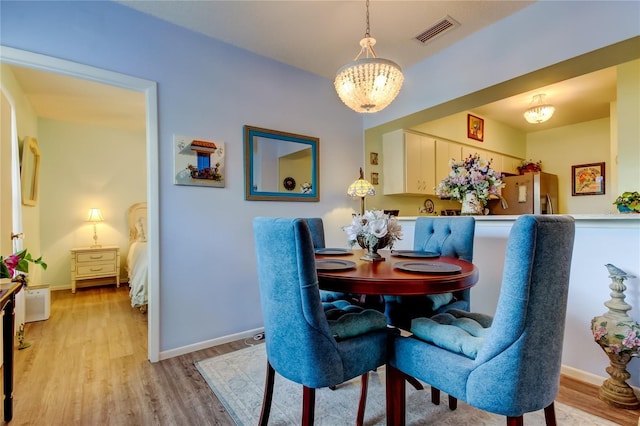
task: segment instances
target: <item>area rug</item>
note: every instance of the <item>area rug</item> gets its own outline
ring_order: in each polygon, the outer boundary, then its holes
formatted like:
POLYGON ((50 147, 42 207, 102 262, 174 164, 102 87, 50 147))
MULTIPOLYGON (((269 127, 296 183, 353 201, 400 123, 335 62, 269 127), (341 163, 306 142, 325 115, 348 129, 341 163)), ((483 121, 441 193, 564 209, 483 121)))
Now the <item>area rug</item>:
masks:
MULTIPOLYGON (((265 344, 259 344, 248 348, 196 362, 195 365, 238 426, 252 426, 258 424, 261 408, 266 370, 265 344)), ((448 410, 447 397, 443 392, 440 406, 431 404, 429 387, 419 391, 407 384, 407 425, 414 425, 489 426, 506 424, 505 417, 478 410, 459 401, 456 411, 448 410)), ((360 379, 354 379, 333 389, 320 389, 316 390, 315 424, 329 426, 354 425, 360 391, 360 379)), ((302 407, 302 387, 276 374, 273 399, 269 425, 296 425, 300 423, 302 407)), ((380 368, 375 372, 370 373, 369 386, 365 416, 365 425, 386 425, 384 368, 380 368)), ((555 402, 557 423, 564 426, 600 426, 616 424, 565 405, 555 402)), ((528 426, 545 425, 543 410, 524 415, 524 424, 528 426)))

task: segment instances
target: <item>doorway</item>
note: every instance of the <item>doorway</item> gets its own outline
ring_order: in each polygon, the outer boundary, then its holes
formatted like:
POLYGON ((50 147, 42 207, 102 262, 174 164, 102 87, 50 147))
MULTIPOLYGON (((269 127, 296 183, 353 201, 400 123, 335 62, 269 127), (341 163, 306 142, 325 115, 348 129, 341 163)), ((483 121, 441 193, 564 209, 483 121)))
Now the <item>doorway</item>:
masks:
POLYGON ((147 190, 146 199, 148 207, 148 227, 147 236, 149 245, 148 300, 148 357, 151 362, 159 361, 159 234, 159 207, 158 196, 159 188, 158 175, 157 92, 156 83, 118 73, 7 47, 2 46, 2 63, 69 76, 143 93, 145 98, 146 120, 146 156, 147 190))

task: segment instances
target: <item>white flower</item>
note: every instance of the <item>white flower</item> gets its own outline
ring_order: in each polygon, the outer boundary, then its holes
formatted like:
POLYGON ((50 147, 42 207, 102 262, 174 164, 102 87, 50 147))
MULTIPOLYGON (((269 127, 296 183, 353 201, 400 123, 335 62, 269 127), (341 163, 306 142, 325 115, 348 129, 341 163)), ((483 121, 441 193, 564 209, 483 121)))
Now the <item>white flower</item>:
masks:
POLYGON ((355 215, 351 224, 342 228, 347 235, 351 246, 357 243, 359 238, 368 246, 376 245, 378 240, 388 236, 390 239, 389 246, 392 247, 394 242, 402 237, 401 227, 396 218, 384 213, 382 210, 368 210, 362 215, 355 215))

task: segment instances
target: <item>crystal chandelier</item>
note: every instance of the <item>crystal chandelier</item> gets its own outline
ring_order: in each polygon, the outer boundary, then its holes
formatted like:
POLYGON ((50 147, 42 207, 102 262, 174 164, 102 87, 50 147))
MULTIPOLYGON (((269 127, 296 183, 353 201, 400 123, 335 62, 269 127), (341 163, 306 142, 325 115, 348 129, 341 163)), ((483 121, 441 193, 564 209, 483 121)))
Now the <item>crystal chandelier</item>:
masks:
POLYGON ((335 78, 334 85, 338 95, 345 104, 356 112, 371 113, 380 111, 390 104, 397 96, 404 80, 401 68, 393 61, 377 58, 373 47, 377 41, 370 36, 369 11, 369 0, 366 0, 366 31, 365 36, 360 42, 361 50, 353 61, 340 68, 335 78))
POLYGON ((530 107, 524 112, 524 117, 529 123, 536 124, 544 122, 550 119, 554 113, 555 109, 552 105, 544 104, 544 94, 538 94, 533 97, 530 107))

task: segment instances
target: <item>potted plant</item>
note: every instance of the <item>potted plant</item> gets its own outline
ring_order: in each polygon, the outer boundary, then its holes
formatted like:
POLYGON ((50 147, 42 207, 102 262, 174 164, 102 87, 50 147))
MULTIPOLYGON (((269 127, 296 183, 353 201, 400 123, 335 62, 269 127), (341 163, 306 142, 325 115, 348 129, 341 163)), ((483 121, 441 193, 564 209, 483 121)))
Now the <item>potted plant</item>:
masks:
POLYGON ((617 207, 620 212, 631 212, 640 213, 640 193, 636 191, 632 192, 624 192, 619 196, 616 199, 613 204, 618 206, 617 207))

